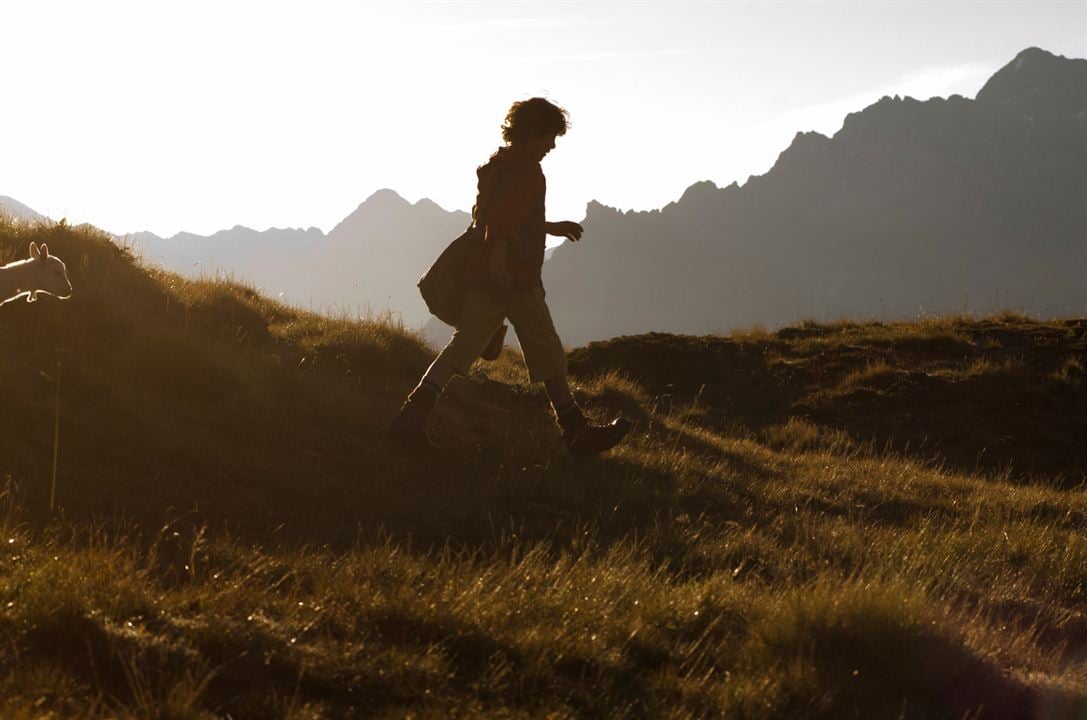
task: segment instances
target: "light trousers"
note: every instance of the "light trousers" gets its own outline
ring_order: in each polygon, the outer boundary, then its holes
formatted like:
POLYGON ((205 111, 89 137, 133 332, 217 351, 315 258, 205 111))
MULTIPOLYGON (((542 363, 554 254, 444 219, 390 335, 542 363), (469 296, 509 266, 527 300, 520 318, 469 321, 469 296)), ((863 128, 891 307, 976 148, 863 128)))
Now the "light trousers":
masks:
POLYGON ((484 350, 504 319, 508 318, 517 335, 531 382, 543 382, 567 375, 565 350, 554 326, 542 286, 536 285, 529 289, 504 292, 500 300, 486 291, 472 287, 468 289, 463 310, 451 340, 437 358, 464 376, 484 350))

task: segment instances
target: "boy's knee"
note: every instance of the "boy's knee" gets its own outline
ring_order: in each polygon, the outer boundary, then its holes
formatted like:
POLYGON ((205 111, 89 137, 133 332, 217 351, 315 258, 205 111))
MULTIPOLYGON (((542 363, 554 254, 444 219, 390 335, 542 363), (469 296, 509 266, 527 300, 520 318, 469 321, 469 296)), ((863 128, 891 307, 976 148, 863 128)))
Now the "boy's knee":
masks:
POLYGON ((485 328, 469 328, 457 329, 450 341, 437 357, 444 363, 452 367, 457 374, 467 375, 471 367, 483 352, 494 333, 493 329, 488 332, 484 332, 485 328))

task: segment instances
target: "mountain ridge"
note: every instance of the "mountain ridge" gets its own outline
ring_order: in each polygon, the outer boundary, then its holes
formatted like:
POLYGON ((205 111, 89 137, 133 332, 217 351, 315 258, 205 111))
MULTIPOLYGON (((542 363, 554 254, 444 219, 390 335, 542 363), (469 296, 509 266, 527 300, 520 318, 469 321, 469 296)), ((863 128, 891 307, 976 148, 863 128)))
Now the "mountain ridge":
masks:
POLYGON ((240 225, 205 236, 182 232, 165 239, 151 233, 134 233, 123 238, 148 261, 190 276, 222 273, 250 282, 275 297, 333 312, 398 312, 407 324, 420 325, 426 320, 426 309, 414 288, 420 270, 416 269, 468 224, 468 213, 445 210, 427 197, 412 203, 390 188, 382 188, 371 194, 326 234, 317 227, 256 230, 240 225), (411 238, 404 245, 413 249, 383 263, 372 261, 382 238, 399 235, 411 238))
POLYGON ((834 136, 799 131, 766 173, 723 188, 699 182, 659 213, 613 214, 597 211, 586 220, 586 243, 559 245, 544 271, 552 312, 565 340, 575 346, 594 339, 659 330, 697 334, 753 325, 783 326, 805 318, 867 317, 889 319, 925 312, 992 311, 1008 306, 1046 315, 1083 313, 1087 308, 1080 289, 1087 278, 1087 209, 1087 61, 1066 61, 1041 51, 1021 54, 993 77, 1015 65, 1057 67, 1056 81, 1039 83, 1045 93, 1010 93, 1008 102, 986 103, 955 96, 925 100, 887 96, 848 116, 834 136))

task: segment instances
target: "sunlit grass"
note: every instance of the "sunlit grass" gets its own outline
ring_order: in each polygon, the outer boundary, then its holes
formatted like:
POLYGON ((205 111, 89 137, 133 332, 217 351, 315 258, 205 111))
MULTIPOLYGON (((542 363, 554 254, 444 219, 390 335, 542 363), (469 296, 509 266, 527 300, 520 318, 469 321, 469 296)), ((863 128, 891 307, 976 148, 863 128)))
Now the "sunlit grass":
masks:
POLYGON ((969 712, 998 698, 1029 696, 1027 689, 1057 685, 1083 693, 1087 670, 1079 652, 1087 578, 1086 501, 1077 493, 949 475, 897 459, 849 457, 834 453, 777 454, 746 441, 718 440, 715 451, 668 444, 667 430, 684 429, 663 420, 661 434, 634 441, 616 461, 634 467, 625 480, 634 487, 665 475, 676 485, 638 537, 607 539, 589 519, 564 543, 517 539, 514 527, 488 547, 421 551, 388 539, 340 552, 319 549, 265 550, 223 535, 164 531, 149 544, 111 530, 33 529, 19 522, 17 506, 4 511, 9 543, 0 581, 0 620, 22 651, 5 682, 7 698, 29 698, 51 665, 69 697, 50 699, 52 708, 73 707, 100 692, 137 714, 143 702, 205 709, 227 701, 237 712, 276 715, 294 706, 375 708, 392 714, 429 707, 488 713, 504 708, 536 713, 735 714, 752 717, 793 717, 814 700, 813 717, 892 713, 903 703, 933 717, 969 712), (965 674, 974 684, 950 700, 941 693, 965 674), (291 695, 271 692, 285 682, 296 689, 291 695))

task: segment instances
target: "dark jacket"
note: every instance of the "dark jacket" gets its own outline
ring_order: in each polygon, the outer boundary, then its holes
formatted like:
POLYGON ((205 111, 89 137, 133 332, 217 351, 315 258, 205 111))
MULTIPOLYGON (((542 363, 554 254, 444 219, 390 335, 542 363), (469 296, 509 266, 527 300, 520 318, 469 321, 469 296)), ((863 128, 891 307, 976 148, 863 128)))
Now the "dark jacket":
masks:
POLYGON ((472 213, 474 223, 483 229, 482 249, 473 265, 472 274, 477 280, 489 277, 489 263, 493 239, 504 236, 508 242, 508 269, 515 289, 523 289, 539 283, 546 247, 546 231, 545 208, 546 181, 538 160, 525 154, 513 147, 502 147, 492 155, 488 162, 477 168, 478 186, 476 202, 472 213))

